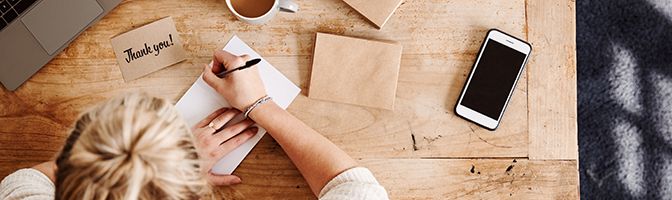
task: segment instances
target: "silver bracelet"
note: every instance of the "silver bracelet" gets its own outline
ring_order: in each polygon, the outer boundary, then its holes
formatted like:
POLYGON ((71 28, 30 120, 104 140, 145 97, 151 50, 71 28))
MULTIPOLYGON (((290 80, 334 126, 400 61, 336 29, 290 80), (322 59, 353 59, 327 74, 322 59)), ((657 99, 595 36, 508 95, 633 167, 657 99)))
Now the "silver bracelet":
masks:
POLYGON ((248 116, 251 112, 253 110, 260 105, 265 103, 273 99, 270 96, 266 95, 265 96, 259 99, 253 104, 247 108, 244 114, 244 115, 247 119, 248 116))

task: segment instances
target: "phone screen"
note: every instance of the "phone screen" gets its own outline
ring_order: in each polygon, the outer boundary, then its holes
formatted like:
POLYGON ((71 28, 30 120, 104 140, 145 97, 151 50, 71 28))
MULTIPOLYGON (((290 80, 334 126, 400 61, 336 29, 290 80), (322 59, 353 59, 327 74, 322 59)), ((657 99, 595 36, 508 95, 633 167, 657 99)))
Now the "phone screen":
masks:
POLYGON ((488 40, 479 61, 473 73, 462 100, 461 105, 483 114, 493 119, 498 120, 504 108, 508 98, 514 87, 519 72, 525 61, 526 55, 523 53, 511 48, 489 38, 488 40))

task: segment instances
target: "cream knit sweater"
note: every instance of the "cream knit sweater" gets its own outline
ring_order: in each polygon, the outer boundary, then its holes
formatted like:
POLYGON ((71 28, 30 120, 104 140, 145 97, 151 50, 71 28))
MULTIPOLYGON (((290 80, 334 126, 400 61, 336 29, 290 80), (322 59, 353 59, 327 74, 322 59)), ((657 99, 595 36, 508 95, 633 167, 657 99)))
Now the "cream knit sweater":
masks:
MULTIPOLYGON (((323 200, 360 199, 383 200, 388 199, 386 191, 377 181, 371 172, 365 168, 359 167, 346 170, 331 180, 322 190, 319 195, 319 199, 323 200)), ((0 185, 0 199, 25 199, 29 200, 46 199, 54 199, 55 187, 46 175, 37 170, 28 168, 30 169, 21 169, 4 178, 0 185)))

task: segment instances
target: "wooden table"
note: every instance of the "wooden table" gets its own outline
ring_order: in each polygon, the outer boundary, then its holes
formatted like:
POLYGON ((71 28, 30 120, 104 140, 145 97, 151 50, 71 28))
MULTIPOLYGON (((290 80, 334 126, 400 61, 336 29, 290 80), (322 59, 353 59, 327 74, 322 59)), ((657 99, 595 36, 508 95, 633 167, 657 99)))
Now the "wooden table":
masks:
MULTIPOLYGON (((289 108, 290 112, 327 137, 372 171, 387 189, 392 199, 452 199, 475 198, 575 199, 579 197, 576 104, 575 0, 501 0, 405 1, 380 31, 359 14, 340 0, 321 0, 299 1, 302 10, 296 14, 281 13, 264 26, 249 25, 239 21, 226 9, 224 1, 202 0, 195 1, 173 0, 130 0, 122 3, 107 16, 80 36, 65 50, 14 93, 3 89, 0 94, 0 178, 15 170, 49 160, 57 153, 79 113, 88 107, 115 95, 131 91, 142 91, 177 101, 202 71, 203 64, 209 62, 214 49, 221 48, 232 34, 236 34, 304 90, 289 108), (399 42, 404 46, 395 109, 391 111, 313 100, 306 97, 309 80, 315 32, 321 32, 399 42), (525 75, 518 85, 500 128, 492 133, 455 116, 453 108, 484 36, 489 28, 498 28, 533 43, 533 53, 525 75), (110 44, 111 37, 166 16, 173 16, 188 53, 189 60, 134 81, 124 83, 110 44)), ((245 182, 241 185, 221 189, 221 195, 238 199, 258 198, 314 199, 302 177, 278 145, 267 134, 235 172, 245 182)))

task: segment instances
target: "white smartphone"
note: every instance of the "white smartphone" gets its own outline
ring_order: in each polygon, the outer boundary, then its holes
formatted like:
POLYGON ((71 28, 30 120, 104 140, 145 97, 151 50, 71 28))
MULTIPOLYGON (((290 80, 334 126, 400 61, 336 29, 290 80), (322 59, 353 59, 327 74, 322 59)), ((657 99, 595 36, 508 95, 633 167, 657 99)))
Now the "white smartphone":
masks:
POLYGON ((481 47, 471 72, 462 91, 456 106, 455 111, 457 115, 475 123, 490 130, 495 130, 499 125, 504 112, 511 97, 517 82, 523 71, 531 51, 531 44, 495 29, 491 29, 488 33, 481 47))

